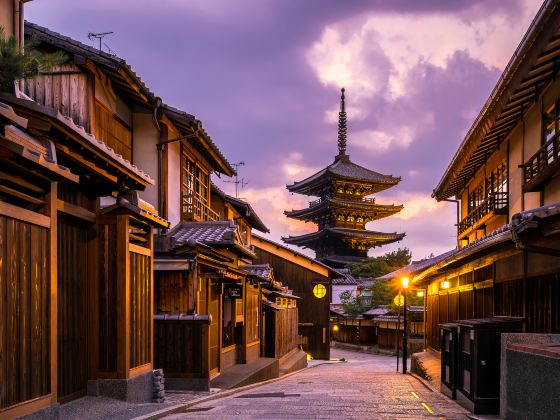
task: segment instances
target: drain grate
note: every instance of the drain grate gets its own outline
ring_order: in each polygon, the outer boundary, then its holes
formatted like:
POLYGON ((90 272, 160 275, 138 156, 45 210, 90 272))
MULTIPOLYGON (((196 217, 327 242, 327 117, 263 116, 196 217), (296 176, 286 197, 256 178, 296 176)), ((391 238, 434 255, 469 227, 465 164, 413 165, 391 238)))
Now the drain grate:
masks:
POLYGON ((263 393, 247 394, 235 397, 236 398, 279 398, 294 397, 298 397, 301 395, 299 394, 287 394, 283 392, 276 392, 272 393, 263 393))
POLYGON ((209 411, 215 408, 216 407, 202 407, 198 408, 193 408, 187 409, 184 411, 183 411, 184 413, 201 412, 209 411))

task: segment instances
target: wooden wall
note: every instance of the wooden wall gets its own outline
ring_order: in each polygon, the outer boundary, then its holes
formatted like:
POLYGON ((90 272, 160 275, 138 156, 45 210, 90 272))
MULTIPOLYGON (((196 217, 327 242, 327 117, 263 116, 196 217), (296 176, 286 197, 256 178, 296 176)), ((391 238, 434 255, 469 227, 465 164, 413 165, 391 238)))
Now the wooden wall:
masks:
POLYGON ((117 368, 117 284, 117 257, 116 225, 110 224, 100 226, 98 243, 99 261, 99 371, 103 372, 115 372, 117 368))
POLYGON ((49 394, 51 382, 50 371, 50 303, 49 232, 47 228, 24 222, 0 215, 0 394, 0 409, 25 401, 49 394))
POLYGON ((297 304, 300 327, 299 333, 307 338, 306 350, 310 352, 315 359, 330 359, 330 333, 329 329, 330 321, 330 279, 264 250, 256 248, 257 259, 254 264, 269 264, 273 267, 276 280, 293 290, 294 295, 303 298, 297 304), (324 283, 328 292, 326 296, 320 299, 316 298, 313 294, 313 287, 318 283, 324 283), (300 324, 313 324, 305 326, 300 324))
POLYGON ((201 322, 182 320, 155 320, 154 340, 156 344, 154 350, 154 367, 164 369, 166 377, 173 378, 208 378, 208 357, 209 327, 207 323, 201 322))
POLYGON ((88 272, 88 227, 68 218, 58 217, 58 275, 57 279, 58 309, 58 394, 59 398, 85 393, 88 377, 87 366, 89 352, 87 339, 88 333, 87 276, 83 274, 88 272))
POLYGON ((266 357, 273 357, 280 358, 294 349, 298 347, 298 313, 297 308, 286 308, 281 310, 266 309, 265 318, 265 353, 266 357))
POLYGON ((152 328, 152 313, 151 309, 152 299, 152 268, 150 256, 131 252, 130 255, 130 349, 130 368, 141 366, 151 362, 151 350, 152 342, 151 338, 152 328))
POLYGON ((52 74, 42 75, 33 79, 28 79, 23 82, 23 92, 40 104, 59 110, 61 114, 71 117, 75 123, 84 127, 90 133, 92 129, 89 118, 91 105, 89 101, 94 95, 92 85, 89 80, 89 75, 81 71, 78 66, 71 64, 62 64, 54 67, 52 74))

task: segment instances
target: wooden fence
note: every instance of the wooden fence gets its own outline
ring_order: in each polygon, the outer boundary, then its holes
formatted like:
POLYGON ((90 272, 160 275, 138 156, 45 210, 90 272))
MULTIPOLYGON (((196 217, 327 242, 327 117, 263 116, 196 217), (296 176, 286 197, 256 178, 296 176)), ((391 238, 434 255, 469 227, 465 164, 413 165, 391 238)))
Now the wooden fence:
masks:
POLYGON ((30 211, 17 209, 17 213, 24 219, 35 219, 39 224, 23 220, 18 220, 14 217, 6 217, 3 210, 15 209, 7 203, 0 203, 0 281, 0 409, 49 394, 51 388, 50 339, 50 287, 49 230, 50 218, 37 214, 32 216, 30 211))
POLYGON ((201 315, 154 315, 154 367, 164 369, 166 378, 209 378, 209 317, 201 315))

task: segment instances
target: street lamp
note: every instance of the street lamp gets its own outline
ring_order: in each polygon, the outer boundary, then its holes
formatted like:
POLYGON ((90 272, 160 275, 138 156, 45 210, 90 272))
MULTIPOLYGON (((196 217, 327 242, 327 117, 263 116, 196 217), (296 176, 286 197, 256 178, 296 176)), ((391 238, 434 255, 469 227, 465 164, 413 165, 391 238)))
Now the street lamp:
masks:
POLYGON ((408 333, 407 322, 407 290, 409 287, 409 281, 408 277, 402 277, 402 285, 404 301, 403 303, 404 309, 403 308, 404 318, 403 342, 402 349, 402 361, 403 359, 402 366, 403 366, 402 373, 405 374, 407 373, 407 337, 408 333))

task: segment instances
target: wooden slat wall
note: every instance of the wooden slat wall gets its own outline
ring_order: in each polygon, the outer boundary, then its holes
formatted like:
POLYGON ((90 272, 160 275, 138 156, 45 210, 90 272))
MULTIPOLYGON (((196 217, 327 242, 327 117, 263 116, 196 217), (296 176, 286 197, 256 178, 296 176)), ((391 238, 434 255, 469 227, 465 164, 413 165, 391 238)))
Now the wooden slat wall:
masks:
POLYGON ((184 314, 189 312, 189 298, 189 289, 188 278, 182 271, 172 271, 166 272, 162 271, 155 273, 155 312, 158 314, 184 314))
POLYGON ((208 334, 209 326, 205 323, 189 321, 163 320, 158 320, 154 322, 154 339, 157 344, 154 348, 154 367, 164 369, 166 377, 173 378, 183 377, 188 378, 208 378, 208 334))
POLYGON ((131 252, 130 255, 130 335, 130 368, 141 366, 151 362, 151 328, 152 324, 151 313, 151 301, 152 303, 151 288, 152 275, 151 266, 151 257, 131 252))
POLYGON ((103 106, 100 102, 95 102, 95 120, 94 133, 96 137, 106 143, 109 147, 113 148, 116 153, 121 155, 128 160, 132 160, 132 135, 131 130, 118 120, 114 116, 112 112, 103 106))
POLYGON ((77 72, 74 74, 56 74, 42 75, 36 78, 25 80, 23 88, 24 92, 40 104, 57 109, 64 115, 72 118, 76 124, 83 126, 88 132, 92 132, 89 120, 89 104, 88 97, 94 92, 89 92, 90 86, 87 73, 80 73, 80 69, 76 65, 70 64, 55 65, 52 72, 77 72))
POLYGON ((88 263, 87 254, 88 228, 72 220, 59 217, 58 224, 58 347, 58 394, 59 398, 78 393, 85 393, 87 382, 87 356, 88 352, 87 333, 88 329, 87 320, 87 276, 83 275, 87 271, 88 263))
POLYGON ((273 267, 275 278, 291 289, 295 295, 303 299, 298 304, 299 323, 312 323, 313 327, 308 326, 300 327, 299 334, 308 338, 305 350, 311 353, 316 359, 328 359, 330 355, 330 291, 323 299, 317 299, 313 294, 312 290, 317 282, 324 283, 329 291, 329 285, 330 279, 314 272, 261 249, 256 249, 257 257, 255 264, 261 264, 268 263, 273 267))
POLYGON ((287 308, 275 313, 275 330, 274 334, 276 351, 275 349, 275 357, 281 357, 298 347, 298 315, 297 308, 287 308))
POLYGON ((100 226, 99 238, 98 242, 99 246, 99 370, 102 372, 116 372, 117 366, 117 306, 116 243, 116 225, 110 224, 100 226))
POLYGON ((495 305, 494 310, 496 315, 513 316, 521 316, 526 317, 527 321, 525 327, 525 332, 532 333, 549 333, 556 334, 560 333, 560 274, 553 274, 551 275, 535 277, 522 280, 499 283, 495 285, 495 305))
POLYGON ((36 398, 50 393, 50 338, 49 317, 50 279, 48 229, 0 215, 0 410, 18 403, 36 398))

